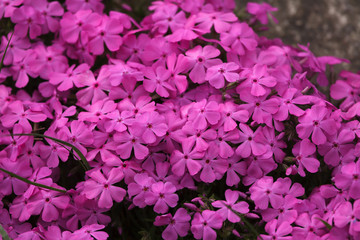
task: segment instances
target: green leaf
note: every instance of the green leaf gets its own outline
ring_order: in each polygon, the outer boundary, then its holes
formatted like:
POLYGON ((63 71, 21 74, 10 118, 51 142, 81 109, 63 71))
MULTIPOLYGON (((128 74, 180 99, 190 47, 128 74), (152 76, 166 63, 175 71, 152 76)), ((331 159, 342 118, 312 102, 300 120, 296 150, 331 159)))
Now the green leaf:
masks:
POLYGON ((10 42, 14 33, 13 31, 12 33, 6 47, 2 58, 0 64, 0 70, 1 70, 3 66, 3 62, 7 51, 10 44, 10 42))
POLYGON ((329 223, 324 220, 320 218, 315 218, 317 219, 323 223, 329 231, 330 230, 333 228, 333 226, 329 224, 329 223))
POLYGON ((64 190, 56 188, 41 184, 34 182, 31 181, 16 174, 12 172, 6 170, 2 168, 0 168, 0 172, 1 171, 19 180, 35 186, 51 190, 57 191, 62 193, 66 193, 66 190, 64 190))
POLYGON ((14 134, 12 135, 28 136, 32 136, 36 137, 47 138, 61 144, 72 148, 75 152, 80 158, 80 162, 84 168, 86 170, 84 171, 90 170, 90 166, 88 162, 85 157, 78 148, 71 144, 62 140, 49 136, 37 133, 32 133, 28 134, 14 134))
POLYGON ((0 234, 3 240, 12 240, 8 235, 8 234, 4 228, 3 228, 1 224, 0 225, 0 234))

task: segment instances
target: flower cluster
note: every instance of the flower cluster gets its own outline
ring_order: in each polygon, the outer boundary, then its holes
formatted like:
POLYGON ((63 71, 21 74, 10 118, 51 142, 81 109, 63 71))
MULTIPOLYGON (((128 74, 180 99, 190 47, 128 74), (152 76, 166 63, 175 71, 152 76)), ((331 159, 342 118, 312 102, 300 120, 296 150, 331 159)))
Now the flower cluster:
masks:
POLYGON ((175 239, 186 236, 207 240, 231 237, 260 237, 264 239, 360 239, 360 122, 360 74, 341 71, 335 84, 330 86, 326 68, 348 60, 327 56, 317 57, 305 46, 292 47, 284 44, 278 39, 273 40, 260 36, 253 30, 265 28, 272 11, 278 10, 267 4, 248 3, 246 17, 239 18, 234 12, 236 6, 234 0, 173 0, 153 1, 149 7, 149 13, 139 24, 132 18, 130 6, 122 6, 129 14, 107 10, 101 0, 70 0, 62 1, 0 0, 0 21, 9 23, 13 29, 1 38, 0 55, 3 59, 0 74, 0 206, 0 224, 12 239, 115 239, 121 235, 140 239, 140 234, 150 234, 146 220, 151 219, 164 239, 175 239), (126 224, 134 218, 145 225, 131 229, 126 224), (331 94, 322 93, 320 86, 328 86, 331 94), (82 156, 86 157, 85 171, 81 170, 82 156), (47 135, 42 141, 34 133, 47 135), (58 141, 71 144, 72 150, 58 141))

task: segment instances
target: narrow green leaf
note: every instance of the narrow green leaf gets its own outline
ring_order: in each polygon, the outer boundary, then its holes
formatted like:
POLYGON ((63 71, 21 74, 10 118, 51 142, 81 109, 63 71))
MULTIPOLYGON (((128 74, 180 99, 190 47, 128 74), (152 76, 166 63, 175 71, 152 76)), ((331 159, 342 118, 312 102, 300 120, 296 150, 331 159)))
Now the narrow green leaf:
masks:
POLYGON ((63 193, 66 193, 66 190, 64 190, 56 188, 41 184, 34 182, 31 181, 16 174, 6 170, 2 168, 0 168, 0 172, 1 171, 15 178, 32 185, 43 188, 56 191, 63 193))
POLYGON ((3 240, 12 240, 8 235, 8 234, 4 228, 3 228, 1 224, 0 225, 0 234, 3 240))
POLYGON ((329 224, 329 223, 324 220, 320 218, 315 218, 317 219, 323 223, 329 231, 330 230, 333 228, 333 226, 329 224))
POLYGON ((7 51, 10 44, 10 42, 12 38, 14 32, 12 32, 12 33, 5 49, 4 52, 3 56, 0 63, 0 70, 1 70, 3 66, 3 62, 7 51))
POLYGON ((85 157, 78 148, 71 144, 62 140, 49 136, 37 133, 31 133, 29 134, 14 134, 12 135, 29 136, 33 136, 38 137, 47 138, 56 142, 72 148, 75 152, 80 158, 83 168, 84 166, 85 171, 90 170, 90 166, 88 162, 85 157))

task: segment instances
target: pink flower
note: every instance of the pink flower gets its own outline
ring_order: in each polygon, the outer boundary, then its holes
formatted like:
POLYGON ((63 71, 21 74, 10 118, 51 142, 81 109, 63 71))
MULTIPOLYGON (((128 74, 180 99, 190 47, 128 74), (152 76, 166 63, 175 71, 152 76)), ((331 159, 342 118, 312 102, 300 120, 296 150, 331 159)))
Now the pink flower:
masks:
POLYGON ((277 208, 278 208, 283 205, 284 200, 282 194, 282 184, 279 182, 273 182, 273 178, 268 176, 265 176, 255 182, 249 189, 251 194, 250 197, 255 203, 256 207, 264 210, 264 209, 268 208, 269 201, 271 203, 272 207, 277 208))
POLYGON ((154 223, 155 226, 159 226, 168 225, 162 234, 163 239, 168 240, 177 239, 179 235, 181 237, 185 237, 188 233, 189 228, 190 230, 190 224, 189 222, 191 218, 190 216, 184 208, 179 208, 173 217, 170 213, 165 215, 157 216, 154 223))
POLYGON ((267 3, 262 3, 248 2, 247 5, 247 10, 250 14, 254 15, 253 16, 250 22, 252 23, 256 21, 257 19, 261 24, 265 25, 268 24, 268 15, 270 15, 275 23, 278 23, 277 19, 269 12, 277 11, 278 9, 274 7, 273 7, 267 3))
POLYGON ((233 191, 229 189, 228 188, 225 192, 225 197, 226 201, 220 200, 215 201, 211 204, 216 208, 220 208, 217 212, 222 216, 223 220, 228 220, 233 223, 240 222, 240 218, 234 211, 240 214, 244 214, 249 212, 249 204, 243 201, 237 202, 240 195, 238 191, 233 191))
POLYGON ((233 22, 237 21, 237 18, 235 14, 231 12, 200 12, 196 20, 197 23, 200 23, 196 26, 203 30, 207 32, 210 32, 212 26, 214 26, 215 31, 218 33, 222 33, 228 31, 231 27, 231 22, 233 22))
POLYGON ((202 213, 196 212, 191 223, 191 230, 193 234, 196 239, 213 240, 215 240, 217 235, 215 230, 213 229, 218 229, 222 228, 223 220, 220 214, 216 212, 208 210, 204 210, 202 213))
POLYGON ((145 90, 151 93, 155 91, 158 94, 162 97, 169 97, 169 91, 175 91, 175 89, 170 85, 168 81, 171 75, 170 71, 166 70, 164 67, 160 66, 155 69, 151 68, 146 68, 144 74, 146 78, 143 81, 144 86, 145 90))
POLYGON ((118 145, 116 152, 119 154, 122 159, 128 159, 131 154, 133 148, 134 150, 134 154, 136 158, 141 160, 145 158, 149 153, 149 151, 147 147, 142 144, 146 142, 144 142, 140 133, 134 129, 130 127, 129 126, 128 131, 129 132, 126 131, 114 134, 114 138, 115 142, 117 142, 121 145, 118 145))
POLYGON ((54 85, 60 84, 56 88, 60 91, 65 91, 72 88, 73 87, 75 82, 79 81, 78 78, 83 76, 80 74, 82 74, 89 70, 89 66, 86 64, 81 64, 75 68, 75 65, 70 66, 72 67, 67 68, 66 73, 56 72, 51 73, 49 76, 49 82, 54 85))
POLYGON ((31 6, 24 5, 19 8, 16 8, 11 16, 11 22, 16 23, 14 31, 14 34, 20 37, 25 37, 29 30, 29 35, 32 40, 40 35, 41 35, 41 25, 44 24, 44 19, 42 15, 31 6))
POLYGON ((282 222, 275 219, 266 224, 265 229, 265 231, 270 235, 266 235, 262 234, 260 236, 265 240, 289 240, 293 239, 292 236, 285 236, 292 232, 292 227, 289 222, 285 221, 282 222))
POLYGON ((344 191, 344 190, 348 190, 349 192, 349 196, 353 198, 354 199, 359 199, 360 197, 360 161, 355 162, 351 162, 342 166, 339 172, 338 171, 334 178, 335 186, 344 191))
POLYGON ((95 55, 99 55, 103 53, 104 49, 103 45, 105 44, 109 50, 113 52, 119 50, 122 43, 122 39, 119 35, 123 30, 123 26, 115 19, 110 18, 105 15, 102 17, 101 24, 89 33, 91 39, 88 44, 89 46, 89 51, 95 54, 95 55))
POLYGON ((296 130, 299 135, 301 139, 309 138, 310 134, 312 133, 311 141, 317 145, 324 144, 327 140, 325 133, 332 135, 336 133, 337 128, 334 119, 328 117, 328 111, 324 106, 314 105, 311 109, 307 109, 305 114, 298 118, 300 124, 296 126, 296 130))
POLYGON ((244 81, 239 85, 238 89, 245 88, 251 88, 251 89, 250 93, 254 96, 259 97, 257 96, 262 96, 269 92, 269 88, 274 87, 277 83, 276 79, 268 73, 268 70, 266 65, 261 65, 257 64, 252 68, 243 70, 240 74, 241 77, 247 79, 244 81))
POLYGON ((113 185, 123 180, 124 176, 121 170, 117 168, 112 168, 107 175, 106 177, 99 169, 88 174, 90 178, 89 180, 85 181, 84 185, 83 194, 89 199, 93 199, 99 197, 98 202, 98 206, 101 208, 111 208, 113 204, 113 201, 120 202, 122 201, 126 194, 126 191, 122 188, 113 185))
POLYGON ((183 152, 178 151, 180 150, 175 150, 172 154, 170 158, 170 162, 172 166, 172 170, 175 175, 179 176, 183 176, 185 172, 186 168, 187 168, 190 174, 190 175, 194 175, 200 171, 202 167, 201 162, 198 160, 203 157, 204 153, 196 151, 195 148, 193 151, 194 143, 194 142, 187 141, 183 141, 182 145, 183 151, 183 152))
POLYGON ((299 175, 301 176, 305 176, 304 168, 311 173, 313 173, 317 172, 320 165, 320 161, 313 157, 313 155, 316 151, 316 149, 315 145, 311 143, 309 139, 305 139, 295 144, 295 145, 292 151, 294 155, 299 167, 298 166, 299 175))
POLYGON ((178 195, 176 193, 175 195, 176 187, 170 182, 158 182, 151 185, 151 191, 146 192, 145 195, 145 201, 148 205, 152 205, 155 204, 154 207, 154 211, 157 213, 166 213, 169 209, 169 207, 174 207, 176 206, 179 199, 178 195))
POLYGON ((104 231, 97 231, 104 228, 105 226, 97 224, 92 224, 90 225, 86 225, 84 226, 80 229, 74 232, 68 239, 70 240, 89 239, 93 238, 97 240, 104 240, 108 239, 109 235, 104 231))
POLYGON ((224 79, 229 82, 234 82, 238 80, 239 80, 239 74, 235 72, 240 67, 235 63, 232 62, 228 63, 224 63, 217 65, 209 67, 206 74, 205 79, 205 80, 209 81, 210 85, 216 88, 217 89, 223 88, 225 86, 224 79))
POLYGON ((222 178, 223 174, 226 172, 228 165, 227 161, 218 157, 218 152, 219 150, 217 146, 213 143, 211 144, 210 144, 208 149, 206 152, 202 162, 203 168, 201 171, 200 175, 200 179, 204 182, 209 183, 211 183, 222 178))
POLYGON ((186 52, 186 55, 192 64, 192 69, 190 72, 189 76, 192 81, 196 83, 202 83, 206 81, 205 79, 206 73, 206 69, 212 66, 221 64, 222 63, 220 59, 214 58, 220 55, 220 51, 212 46, 211 45, 207 45, 203 48, 200 46, 196 46, 195 48, 191 49, 186 52))
POLYGON ((61 195, 61 193, 54 191, 49 191, 41 190, 38 192, 29 199, 29 202, 28 209, 32 216, 33 215, 37 215, 41 213, 42 220, 46 222, 50 222, 58 219, 59 217, 59 209, 65 209, 69 203, 70 199, 69 197, 65 195, 61 195))
POLYGON ((139 173, 141 174, 136 174, 134 177, 134 182, 131 182, 128 186, 128 194, 131 199, 132 197, 132 200, 133 204, 140 207, 141 208, 145 207, 147 204, 145 201, 145 194, 149 191, 151 190, 151 185, 155 183, 154 179, 151 177, 149 177, 147 173, 139 173))
POLYGON ((251 51, 255 49, 258 43, 255 39, 255 34, 252 29, 247 24, 243 22, 244 23, 236 23, 232 24, 230 31, 228 33, 226 32, 220 34, 221 43, 225 45, 226 46, 230 46, 233 51, 240 55, 245 55, 245 51, 247 50, 251 51))
POLYGON ((251 128, 245 124, 241 123, 240 122, 239 127, 241 130, 240 134, 239 141, 241 144, 237 147, 236 152, 236 154, 244 158, 249 157, 251 153, 257 156, 265 154, 268 150, 266 146, 265 145, 265 139, 263 134, 262 133, 261 128, 258 128, 254 133, 251 128))
POLYGON ((214 101, 208 101, 204 98, 203 100, 194 104, 193 106, 189 111, 189 119, 191 122, 192 120, 195 127, 200 130, 205 129, 209 122, 212 126, 213 125, 217 124, 220 119, 220 114, 218 104, 214 101))

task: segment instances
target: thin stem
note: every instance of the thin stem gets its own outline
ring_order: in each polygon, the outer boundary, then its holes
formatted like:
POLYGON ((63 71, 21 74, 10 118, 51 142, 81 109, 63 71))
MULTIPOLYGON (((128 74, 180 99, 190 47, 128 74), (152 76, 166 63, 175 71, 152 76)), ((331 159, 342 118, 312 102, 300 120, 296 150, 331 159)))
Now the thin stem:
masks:
POLYGON ((6 170, 2 168, 0 168, 0 172, 1 171, 19 180, 27 183, 38 187, 47 189, 57 191, 62 193, 66 193, 66 190, 64 190, 56 188, 41 184, 34 182, 31 181, 16 174, 6 170))
POLYGON ((5 48, 3 56, 0 63, 0 70, 1 70, 3 66, 3 62, 7 51, 10 44, 10 42, 14 33, 13 31, 8 41, 6 48, 5 48))

